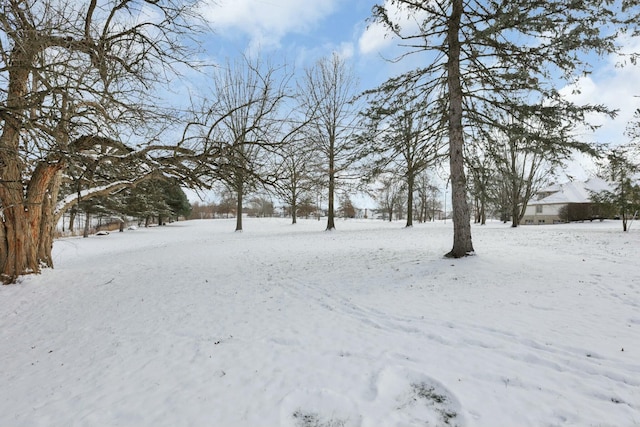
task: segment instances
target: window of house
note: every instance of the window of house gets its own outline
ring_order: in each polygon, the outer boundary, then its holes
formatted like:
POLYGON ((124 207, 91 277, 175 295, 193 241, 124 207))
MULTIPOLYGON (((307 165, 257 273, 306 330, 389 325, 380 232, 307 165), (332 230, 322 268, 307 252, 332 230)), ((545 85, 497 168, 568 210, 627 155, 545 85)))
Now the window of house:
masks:
POLYGON ((536 205, 536 213, 542 213, 543 211, 543 206, 541 205, 536 205))

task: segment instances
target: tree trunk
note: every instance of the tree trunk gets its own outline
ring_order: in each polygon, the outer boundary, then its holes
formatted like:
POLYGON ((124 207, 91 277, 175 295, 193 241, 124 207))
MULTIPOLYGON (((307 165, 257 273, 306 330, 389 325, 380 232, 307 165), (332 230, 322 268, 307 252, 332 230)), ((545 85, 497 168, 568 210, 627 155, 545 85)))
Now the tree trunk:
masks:
POLYGON ((241 181, 237 187, 236 211, 236 226, 235 231, 238 232, 242 231, 242 226, 243 228, 242 222, 243 206, 243 185, 241 181))
MULTIPOLYGON (((6 108, 2 118, 3 124, 0 136, 0 212, 3 220, 0 224, 0 278, 3 283, 13 283, 20 275, 40 272, 41 265, 52 266, 51 251, 56 220, 54 211, 60 185, 60 172, 64 166, 64 162, 53 154, 37 163, 25 189, 23 181, 24 164, 20 156, 20 133, 24 127, 24 115, 28 111, 31 100, 25 99, 29 91, 29 78, 36 56, 43 46, 26 42, 15 46, 11 52, 6 97, 6 108)), ((57 130, 60 138, 66 138, 65 126, 68 121, 62 120, 57 130)))
POLYGON ((407 218, 406 227, 413 227, 413 194, 415 178, 412 170, 409 170, 407 176, 407 185, 408 189, 407 206, 407 218))
POLYGON ((510 182, 511 180, 511 219, 512 223, 511 227, 514 228, 518 227, 519 223, 519 208, 518 203, 520 199, 520 188, 517 177, 515 167, 515 157, 512 161, 510 182))
POLYGON ((51 253, 53 245, 54 235, 56 224, 55 208, 62 179, 62 172, 60 167, 55 173, 49 184, 45 197, 42 203, 42 212, 40 236, 38 243, 38 247, 37 260, 40 265, 44 265, 51 268, 53 267, 53 261, 51 253))
POLYGON ((24 166, 19 156, 20 132, 23 126, 21 112, 26 110, 27 102, 25 98, 28 90, 29 67, 33 61, 33 56, 24 50, 25 46, 16 46, 12 52, 12 62, 9 68, 9 80, 6 104, 7 108, 3 115, 4 123, 0 137, 0 207, 3 220, 0 224, 2 241, 0 243, 0 274, 3 283, 14 283, 18 276, 31 270, 37 272, 38 265, 28 265, 29 240, 28 242, 28 210, 24 203, 24 196, 22 180, 22 173, 24 166))
POLYGON ((470 211, 466 197, 466 179, 464 169, 464 159, 463 155, 464 137, 462 121, 462 115, 463 94, 461 85, 460 62, 460 47, 459 35, 461 18, 463 11, 463 0, 453 0, 451 16, 449 17, 447 39, 448 47, 447 80, 449 95, 449 120, 448 131, 449 139, 450 173, 452 189, 452 206, 454 233, 453 249, 444 256, 458 258, 473 254, 473 249, 471 234, 470 211))
POLYGON ((334 137, 330 137, 329 164, 329 177, 328 200, 328 217, 326 230, 335 230, 334 214, 335 216, 334 207, 335 179, 335 159, 334 146, 335 144, 334 137))
POLYGON ((72 234, 74 230, 74 224, 77 211, 77 210, 75 207, 70 210, 69 224, 68 231, 72 234))
POLYGON ((473 204, 475 209, 474 216, 474 224, 478 223, 480 222, 480 218, 479 213, 480 212, 479 207, 479 200, 477 196, 474 196, 474 199, 473 204))
POLYGON ((2 265, 2 282, 7 283, 15 282, 18 276, 29 273, 39 273, 41 265, 52 266, 51 250, 55 225, 53 220, 55 203, 60 183, 59 171, 62 167, 62 163, 50 163, 42 162, 37 166, 27 187, 25 196, 23 196, 21 181, 8 188, 12 191, 6 191, 8 186, 2 186, 2 206, 7 206, 3 210, 4 221, 0 226, 0 261, 2 265))
POLYGON ((60 161, 50 160, 39 163, 34 171, 25 191, 23 187, 21 176, 22 164, 18 156, 17 146, 10 148, 13 140, 19 141, 19 137, 14 128, 20 125, 18 121, 6 120, 1 139, 3 148, 0 157, 0 164, 2 164, 2 185, 0 185, 0 202, 4 219, 0 227, 0 261, 2 281, 6 283, 13 283, 20 275, 40 272, 41 265, 52 266, 51 251, 54 229, 53 212, 60 183, 58 175, 64 164, 60 161))
POLYGON ((512 223, 511 227, 514 228, 518 227, 519 223, 518 224, 519 211, 519 207, 518 207, 516 202, 514 200, 512 203, 512 210, 511 214, 512 218, 512 223))
POLYGON ((296 197, 293 197, 291 205, 292 224, 296 224, 297 222, 297 204, 296 197))
POLYGON ((85 213, 85 221, 83 233, 83 238, 87 238, 89 234, 91 218, 90 212, 88 208, 87 209, 85 213))

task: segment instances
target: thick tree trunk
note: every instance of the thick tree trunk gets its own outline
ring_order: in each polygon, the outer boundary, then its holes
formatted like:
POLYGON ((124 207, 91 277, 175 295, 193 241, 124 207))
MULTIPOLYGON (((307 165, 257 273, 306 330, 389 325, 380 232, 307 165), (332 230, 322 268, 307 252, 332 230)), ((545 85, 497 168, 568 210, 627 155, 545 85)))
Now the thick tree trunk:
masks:
POLYGON ((53 244, 56 222, 55 208, 62 179, 62 170, 57 170, 51 180, 45 197, 42 204, 42 210, 41 229, 38 244, 38 264, 53 268, 53 261, 51 253, 53 244))
POLYGON ((2 255, 2 279, 3 283, 13 283, 19 275, 33 271, 35 267, 37 272, 37 266, 28 266, 27 262, 28 258, 29 246, 27 229, 27 216, 22 203, 7 197, 3 197, 2 201, 4 221, 1 226, 3 230, 0 234, 3 238, 3 247, 0 251, 0 255, 2 255))
POLYGON ((512 223, 511 227, 514 228, 518 227, 519 223, 519 208, 515 202, 512 203, 511 216, 512 223))
POLYGON ((29 90, 28 84, 32 65, 41 46, 24 43, 15 46, 10 55, 11 62, 8 75, 7 108, 2 118, 2 132, 0 136, 0 208, 2 220, 0 224, 0 277, 3 283, 13 283, 20 275, 40 272, 41 265, 52 266, 51 250, 55 223, 54 210, 60 184, 60 171, 64 166, 63 162, 56 158, 47 158, 37 164, 26 187, 23 180, 24 164, 20 156, 20 133, 24 126, 23 121, 29 104, 25 97, 29 90))
MULTIPOLYGON (((7 114, 4 119, 4 124, 0 138, 0 202, 3 220, 0 226, 0 274, 3 283, 13 283, 20 275, 39 272, 41 264, 51 266, 51 243, 53 239, 53 212, 59 186, 59 180, 55 179, 63 166, 62 162, 51 159, 38 163, 25 190, 23 186, 22 173, 24 167, 19 155, 19 131, 22 127, 21 118, 7 114)), ((12 71, 10 79, 8 105, 19 108, 22 95, 26 89, 26 80, 29 74, 12 71)))
POLYGON ((22 172, 24 167, 19 155, 20 132, 22 128, 22 117, 20 112, 26 110, 27 103, 25 97, 28 90, 29 68, 34 58, 22 49, 26 46, 16 46, 12 52, 12 66, 9 70, 9 80, 7 96, 7 109, 3 116, 2 134, 0 136, 0 206, 2 217, 0 236, 2 240, 0 244, 0 274, 3 283, 12 283, 19 276, 38 266, 28 266, 27 255, 29 243, 28 224, 22 180, 22 172))
POLYGON ((449 18, 447 39, 448 47, 447 81, 449 93, 449 124, 448 128, 450 157, 450 173, 452 188, 452 203, 454 234, 453 249, 444 256, 456 258, 463 257, 474 253, 471 236, 470 211, 466 196, 466 179, 464 169, 464 159, 463 155, 464 137, 462 122, 462 114, 463 94, 461 85, 460 62, 460 47, 459 35, 461 18, 463 11, 463 0, 452 0, 452 12, 449 18))
POLYGON ((61 163, 47 163, 43 162, 38 165, 26 190, 26 194, 23 199, 22 183, 18 182, 13 186, 2 186, 2 203, 4 220, 0 226, 0 262, 2 266, 2 282, 7 283, 12 283, 21 275, 31 273, 38 273, 42 265, 52 267, 51 251, 55 226, 54 221, 54 208, 60 183, 59 172, 62 167, 61 163))

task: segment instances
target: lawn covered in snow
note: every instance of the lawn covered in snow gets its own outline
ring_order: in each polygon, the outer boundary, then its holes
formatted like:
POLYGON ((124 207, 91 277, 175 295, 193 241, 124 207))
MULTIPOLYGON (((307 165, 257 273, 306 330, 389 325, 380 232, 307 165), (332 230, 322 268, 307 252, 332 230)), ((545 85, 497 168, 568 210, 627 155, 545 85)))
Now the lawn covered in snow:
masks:
POLYGON ((499 223, 472 227, 477 256, 456 260, 441 257, 452 247, 452 223, 427 223, 405 230, 402 223, 371 220, 338 220, 336 232, 324 232, 325 222, 303 220, 293 227, 286 219, 246 219, 243 233, 234 233, 234 220, 204 220, 174 223, 166 226, 54 242, 54 268, 0 290, 0 426, 301 426, 305 427, 398 426, 640 426, 640 223, 624 234, 616 221, 516 228, 499 223))

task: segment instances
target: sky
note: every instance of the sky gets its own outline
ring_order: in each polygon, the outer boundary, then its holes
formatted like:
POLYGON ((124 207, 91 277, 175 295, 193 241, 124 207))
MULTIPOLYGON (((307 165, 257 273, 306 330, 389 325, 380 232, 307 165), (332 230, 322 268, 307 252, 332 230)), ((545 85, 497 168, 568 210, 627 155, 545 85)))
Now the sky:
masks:
MULTIPOLYGON (((215 0, 216 4, 205 7, 202 11, 216 32, 205 40, 204 48, 216 63, 223 63, 242 54, 252 55, 257 52, 273 60, 295 65, 297 70, 313 65, 318 60, 336 52, 349 61, 359 79, 361 90, 373 88, 389 78, 420 65, 417 57, 408 57, 397 63, 389 61, 401 52, 396 39, 385 33, 380 24, 370 22, 372 7, 377 3, 390 0, 321 0, 311 1, 289 0, 215 0)), ((593 142, 620 144, 629 141, 624 132, 636 109, 640 108, 640 66, 618 67, 621 58, 610 56, 597 59, 592 73, 579 81, 579 94, 570 87, 560 88, 566 96, 579 103, 604 104, 619 111, 615 120, 595 116, 591 119, 602 127, 595 133, 579 130, 584 139, 593 142)), ((593 163, 586 158, 580 157, 572 164, 569 172, 573 178, 585 179, 596 172, 593 163)), ((624 41, 624 52, 640 51, 640 39, 629 39, 624 41)))

